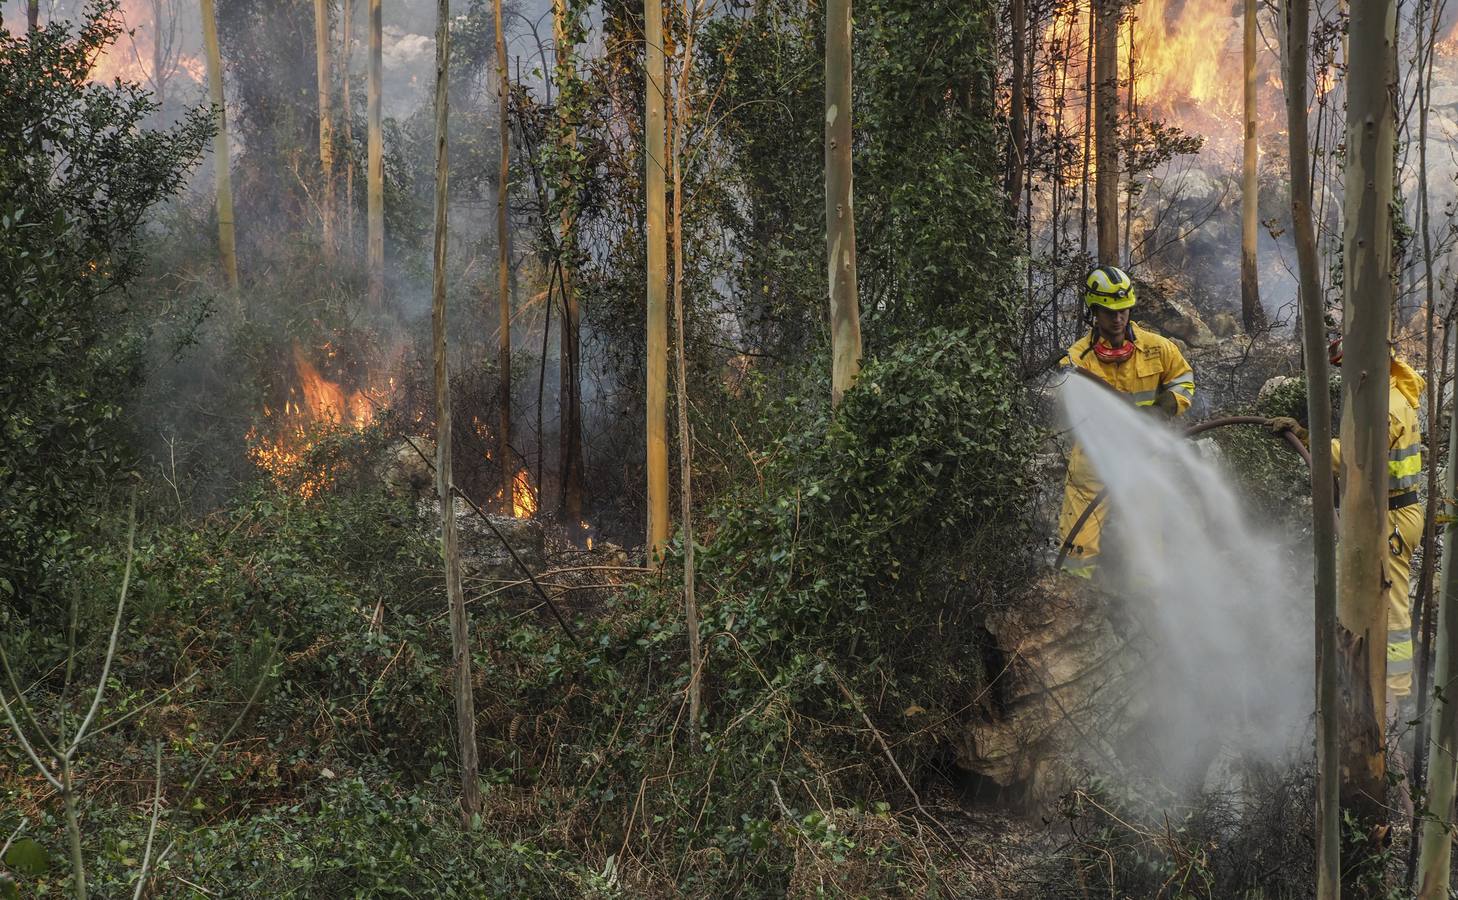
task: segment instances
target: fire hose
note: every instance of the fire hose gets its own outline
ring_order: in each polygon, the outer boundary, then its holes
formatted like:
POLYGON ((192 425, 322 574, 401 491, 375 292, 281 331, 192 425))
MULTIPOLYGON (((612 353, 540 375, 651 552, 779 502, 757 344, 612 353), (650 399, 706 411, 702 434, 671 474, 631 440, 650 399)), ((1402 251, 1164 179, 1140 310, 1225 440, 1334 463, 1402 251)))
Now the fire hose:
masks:
MULTIPOLYGON (((1102 488, 1090 501, 1072 527, 1062 543, 1054 565, 1054 570, 1061 570, 1068 553, 1085 523, 1108 496, 1108 488, 1102 488)), ((1233 416, 1213 419, 1193 425, 1184 431, 1184 437, 1193 437, 1218 428, 1236 425, 1256 425, 1269 429, 1275 420, 1257 416, 1233 416)), ((1309 470, 1312 463, 1309 451, 1292 431, 1286 430, 1279 434, 1301 457, 1309 470)))

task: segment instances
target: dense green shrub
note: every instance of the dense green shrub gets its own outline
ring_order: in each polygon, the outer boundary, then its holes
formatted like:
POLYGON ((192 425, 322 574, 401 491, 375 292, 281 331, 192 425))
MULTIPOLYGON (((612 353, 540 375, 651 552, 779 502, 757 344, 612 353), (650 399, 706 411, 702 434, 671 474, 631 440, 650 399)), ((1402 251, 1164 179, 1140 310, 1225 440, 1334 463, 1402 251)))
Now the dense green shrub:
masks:
POLYGON ((64 605, 59 586, 67 582, 72 538, 108 503, 107 491, 126 470, 130 455, 120 406, 136 384, 146 309, 125 291, 139 266, 138 233, 148 208, 179 189, 210 135, 210 118, 195 110, 166 131, 142 128, 142 122, 157 108, 146 92, 131 84, 92 85, 87 78, 94 59, 120 32, 115 0, 91 3, 79 25, 56 21, 24 36, 0 29, 0 278, 8 294, 0 310, 0 460, 0 608, 45 609, 64 605))

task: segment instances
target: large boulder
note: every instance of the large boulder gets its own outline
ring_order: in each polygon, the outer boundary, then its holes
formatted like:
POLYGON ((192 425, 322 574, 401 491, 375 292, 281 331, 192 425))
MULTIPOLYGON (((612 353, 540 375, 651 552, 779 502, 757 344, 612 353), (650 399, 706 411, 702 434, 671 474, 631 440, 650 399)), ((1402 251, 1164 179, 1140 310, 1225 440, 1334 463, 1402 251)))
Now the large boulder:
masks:
POLYGON ((1137 320, 1167 337, 1178 339, 1191 348, 1202 349, 1216 346, 1217 338, 1177 281, 1173 279, 1158 278, 1148 282, 1140 280, 1137 294, 1139 302, 1134 314, 1137 320))

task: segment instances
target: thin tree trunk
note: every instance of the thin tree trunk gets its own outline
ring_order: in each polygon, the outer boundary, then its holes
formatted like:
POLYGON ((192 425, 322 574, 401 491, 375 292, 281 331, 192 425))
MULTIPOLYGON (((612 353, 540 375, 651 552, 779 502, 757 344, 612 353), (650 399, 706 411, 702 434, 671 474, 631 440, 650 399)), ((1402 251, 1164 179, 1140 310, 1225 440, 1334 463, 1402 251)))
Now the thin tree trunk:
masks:
POLYGON ((647 542, 652 560, 660 560, 669 538, 669 498, 666 421, 667 343, 667 247, 665 229, 665 129, 664 50, 661 0, 645 0, 644 28, 646 97, 645 164, 647 267, 647 381, 646 402, 647 484, 647 542))
MULTIPOLYGON (((511 513, 515 469, 510 446, 512 417, 511 319, 508 207, 510 176, 510 130, 509 107, 510 87, 503 22, 503 0, 494 0, 493 13, 495 32, 496 71, 498 82, 500 152, 497 197, 497 223, 498 265, 497 295, 499 316, 498 342, 499 408, 496 449, 500 472, 501 509, 511 513)), ((538 488, 542 485, 539 473, 538 488)))
POLYGON ((151 80, 155 90, 155 100, 159 108, 165 111, 166 103, 166 90, 168 78, 168 68, 167 51, 172 42, 163 39, 163 0, 152 0, 151 4, 154 30, 152 54, 152 71, 151 80))
POLYGON ((852 143, 852 31, 851 0, 829 0, 826 4, 826 87, 825 164, 827 248, 832 350, 832 406, 837 405, 846 391, 853 385, 859 370, 862 352, 858 305, 853 190, 852 143))
POLYGON ((1027 154, 1026 125, 1027 103, 1027 75, 1025 71, 1027 26, 1026 15, 1026 0, 1011 0, 1011 32, 1012 48, 1009 120, 1010 126, 1009 169, 1006 187, 1012 214, 1016 215, 1020 206, 1023 177, 1027 154))
POLYGON ((319 125, 319 153, 322 181, 321 216, 323 247, 326 257, 332 254, 334 243, 334 201, 333 128, 331 102, 332 86, 331 82, 329 0, 314 0, 316 51, 316 71, 319 125))
MULTIPOLYGON (((1419 113, 1419 220, 1422 238, 1425 279, 1425 368, 1430 387, 1427 391, 1428 445, 1432 446, 1432 434, 1438 427, 1437 413, 1443 380, 1433 381, 1436 325, 1436 305, 1426 152, 1434 52, 1437 35, 1440 4, 1435 2, 1431 6, 1431 28, 1418 21, 1419 78, 1417 82, 1419 113)), ((1428 733, 1426 685, 1431 672, 1432 650, 1429 624, 1433 618, 1431 600, 1434 566, 1437 472, 1436 453, 1430 452, 1427 462, 1427 503, 1425 508, 1421 566, 1411 628, 1417 639, 1414 694, 1416 701, 1416 727, 1410 785, 1415 796, 1422 797, 1426 781, 1428 733)), ((1420 842, 1419 820, 1415 818, 1412 827, 1406 883, 1412 883, 1420 842)))
POLYGON ((33 31, 38 28, 39 16, 39 0, 27 0, 26 4, 27 16, 27 27, 29 31, 33 31))
POLYGON ((340 68, 342 76, 342 102, 345 154, 345 199, 344 206, 346 255, 352 260, 355 252, 354 235, 354 197, 355 149, 352 123, 353 117, 351 97, 352 19, 352 0, 342 0, 341 21, 340 25, 342 42, 340 68))
POLYGON ((384 302, 384 221, 383 196, 382 77, 382 0, 368 0, 369 38, 367 105, 367 260, 370 307, 377 312, 383 309, 384 302))
POLYGON ((451 632, 457 738, 461 762, 461 793, 463 813, 468 820, 482 808, 479 788, 469 622, 462 589, 452 481, 452 424, 447 349, 446 306, 446 264, 448 180, 447 131, 448 120, 449 0, 438 0, 436 37, 435 98, 435 178, 432 311, 437 438, 436 480, 442 518, 442 541, 451 632))
POLYGON ((1309 0, 1287 0, 1287 71, 1286 85, 1292 216, 1298 262, 1303 342, 1306 359, 1308 416, 1312 462, 1313 534, 1316 685, 1317 814, 1318 828, 1316 868, 1318 900, 1335 900, 1340 894, 1339 779, 1340 750, 1337 690, 1335 520, 1331 456, 1331 409, 1320 274, 1312 212, 1312 185, 1308 167, 1309 145, 1306 90, 1309 52, 1309 0))
MULTIPOLYGON (((1445 692, 1437 706, 1437 716, 1431 757, 1427 806, 1432 815, 1423 820, 1417 896, 1422 900, 1438 900, 1449 897, 1450 864, 1452 837, 1449 824, 1454 808, 1455 784, 1455 756, 1458 752, 1458 702, 1445 692)), ((1458 677, 1458 585, 1458 562, 1454 551, 1458 544, 1458 522, 1450 517, 1444 527, 1436 648, 1436 683, 1450 687, 1458 677)), ((1453 497, 1458 490, 1458 465, 1458 413, 1450 409, 1450 434, 1444 497, 1453 497)), ((1442 390, 1440 384, 1429 390, 1442 390)))
MULTIPOLYGON (((1135 182, 1132 171, 1129 178, 1125 180, 1124 203, 1124 211, 1121 258, 1132 263, 1130 255, 1132 223, 1135 201, 1135 182)), ((1135 68, 1135 17, 1131 15, 1128 24, 1129 47, 1128 54, 1128 112, 1131 122, 1136 118, 1138 109, 1136 91, 1137 82, 1135 68)))
POLYGON ((1096 158, 1095 209, 1099 264, 1119 265, 1118 190, 1119 173, 1118 132, 1118 92, 1117 51, 1119 0, 1095 0, 1098 7, 1095 56, 1095 126, 1096 158))
MULTIPOLYGON (((557 188, 562 194, 559 249, 563 315, 560 331, 559 386, 561 497, 561 518, 569 533, 576 537, 582 529, 583 502, 580 379, 580 319, 575 285, 576 237, 572 198, 578 187, 569 174, 557 188)), ((562 157, 570 160, 576 149, 576 123, 569 119, 574 112, 566 98, 576 95, 570 82, 577 77, 574 62, 575 49, 573 45, 576 23, 566 20, 569 13, 567 0, 554 0, 555 77, 558 87, 558 135, 562 157)))
POLYGON ((1253 335, 1266 329, 1266 319, 1260 299, 1257 263, 1257 236, 1259 199, 1258 186, 1257 97, 1255 69, 1257 46, 1257 0, 1245 0, 1243 69, 1244 79, 1244 138, 1243 145, 1241 287, 1243 324, 1247 334, 1253 335))
POLYGON ((688 639, 690 673, 688 685, 690 748, 698 750, 702 710, 702 657, 695 589, 695 561, 692 514, 692 437, 688 416, 688 386, 686 372, 686 348, 683 282, 684 261, 682 215, 683 184, 682 169, 684 133, 688 121, 687 94, 693 55, 694 24, 690 16, 676 91, 670 162, 673 176, 673 296, 676 342, 676 380, 680 481, 680 511, 684 553, 684 587, 685 623, 688 639))
POLYGON ((213 0, 200 0, 200 4, 210 98, 214 111, 216 126, 214 147, 216 202, 219 225, 219 239, 222 264, 229 288, 235 290, 238 286, 233 207, 230 174, 230 154, 224 100, 222 71, 213 0))
POLYGON ((1093 150, 1091 140, 1094 129, 1093 98, 1094 51, 1096 40, 1096 10, 1099 0, 1089 0, 1089 25, 1085 56, 1084 110, 1081 185, 1080 253, 1088 254, 1089 194, 1090 174, 1093 150))
POLYGON ((1388 337, 1392 293, 1390 204, 1393 190, 1394 125, 1389 76, 1395 69, 1391 34, 1392 0, 1355 0, 1351 8, 1352 71, 1368 75, 1347 80, 1348 97, 1344 213, 1344 357, 1342 443, 1341 553, 1338 560, 1338 602, 1343 673, 1349 704, 1343 711, 1342 806, 1368 833, 1385 819, 1386 790, 1384 737, 1387 622, 1382 590, 1383 564, 1387 551, 1386 522, 1389 380, 1388 337))

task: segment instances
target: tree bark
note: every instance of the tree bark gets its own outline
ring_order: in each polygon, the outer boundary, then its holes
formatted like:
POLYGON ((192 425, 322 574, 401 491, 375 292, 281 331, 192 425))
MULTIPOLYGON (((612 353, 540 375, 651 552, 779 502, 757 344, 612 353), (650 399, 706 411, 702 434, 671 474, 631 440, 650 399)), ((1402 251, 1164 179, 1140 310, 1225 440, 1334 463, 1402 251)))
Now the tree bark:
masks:
POLYGON ((446 265, 448 178, 447 133, 448 118, 449 0, 438 0, 436 37, 435 96, 435 174, 432 313, 437 446, 436 485, 442 514, 442 543, 451 634, 458 749, 460 754, 462 808, 467 819, 481 810, 480 800, 468 613, 465 606, 461 580, 452 479, 452 426, 447 347, 446 308, 446 265))
POLYGON ((369 40, 367 103, 367 262, 370 307, 377 312, 383 309, 384 301, 384 239, 382 101, 382 0, 368 0, 369 40))
POLYGON ((646 349, 647 353, 646 428, 647 476, 647 542, 652 560, 660 560, 669 538, 669 498, 666 421, 667 341, 667 249, 665 227, 665 121, 664 54, 661 0, 644 0, 645 71, 645 165, 647 269, 646 349))
POLYGON ((1305 162, 1309 157, 1307 90, 1309 46, 1309 0, 1287 0, 1287 65, 1286 90, 1293 229, 1297 248, 1303 341, 1307 365, 1307 397, 1312 463, 1313 532, 1316 686, 1317 770, 1317 900, 1336 900, 1340 892, 1339 773, 1340 748, 1337 706, 1335 514, 1331 456, 1331 409, 1320 272, 1313 219, 1310 171, 1305 162))
POLYGON ((500 152, 497 197, 497 222, 498 266, 497 293, 499 320, 498 338, 499 414, 495 448, 500 474, 501 507, 507 514, 511 511, 515 467, 513 463, 510 442, 512 430, 511 307, 508 214, 510 171, 510 125, 509 112, 510 82, 507 63, 503 21, 503 0, 494 0, 493 13, 495 32, 496 71, 498 84, 500 152))
POLYGON ((32 32, 38 28, 39 16, 39 0, 26 0, 27 24, 27 29, 32 32))
POLYGON ((233 207, 230 172, 230 153, 224 99, 222 71, 213 0, 200 0, 202 24, 209 88, 210 101, 214 108, 216 128, 214 148, 216 202, 219 225, 219 241, 222 266, 230 289, 236 290, 238 286, 233 207))
POLYGON ((352 52, 352 0, 342 0, 340 29, 342 42, 340 67, 342 78, 341 84, 345 155, 345 176, 344 209, 346 255, 353 261, 356 246, 354 242, 354 198, 355 148, 354 142, 350 68, 352 52))
POLYGON ((332 255, 334 244, 334 162, 332 107, 332 78, 330 52, 329 0, 314 0, 316 52, 316 74, 318 101, 319 156, 321 165, 322 191, 320 206, 323 246, 326 257, 332 255))
POLYGON ((684 553, 684 590, 685 620, 689 653, 689 740, 691 749, 698 750, 702 710, 702 658, 695 587, 696 576, 692 513, 692 452, 693 442, 688 415, 688 386, 686 372, 685 301, 683 290, 684 255, 683 250, 683 171, 684 133, 688 120, 687 93, 693 55, 694 23, 688 15, 689 21, 676 91, 670 160, 673 177, 673 302, 675 319, 677 416, 680 474, 680 511, 684 553))
POLYGON ((1010 97, 1009 111, 1010 143, 1008 158, 1009 167, 1006 188, 1008 194, 1010 211, 1015 217, 1020 206, 1022 186, 1027 156, 1026 123, 1027 102, 1026 49, 1027 26, 1026 17, 1026 0, 1011 0, 1011 31, 1012 47, 1010 97))
POLYGON ((1244 128, 1242 180, 1242 230, 1241 275, 1242 317, 1246 333, 1252 335, 1265 330, 1266 318, 1260 299, 1257 263, 1258 214, 1259 204, 1258 180, 1257 101, 1255 66, 1257 50, 1257 0, 1245 0, 1243 68, 1244 84, 1244 128))
MULTIPOLYGON (((575 289, 576 236, 572 197, 578 187, 568 174, 557 188, 562 195, 559 250, 563 316, 560 330, 559 381, 561 500, 561 518, 569 533, 578 537, 582 527, 583 497, 583 452, 581 435, 580 362, 580 324, 578 300, 575 289)), ((571 82, 577 78, 574 62, 575 23, 568 22, 568 0, 553 0, 556 55, 554 79, 558 86, 558 136, 562 158, 569 159, 576 149, 576 123, 570 120, 573 113, 567 98, 575 95, 571 82)), ((576 172, 576 167, 566 163, 565 172, 576 172)))
MULTIPOLYGON (((1432 815, 1423 819, 1417 895, 1420 900, 1440 900, 1449 896, 1452 835, 1448 824, 1453 814, 1456 781, 1455 756, 1458 752, 1458 702, 1446 691, 1436 699, 1436 722, 1430 754, 1427 806, 1432 815)), ((1450 516, 1444 527, 1436 646, 1435 683, 1450 686, 1458 679, 1458 568, 1455 550, 1458 545, 1458 522, 1450 516)), ((1444 497, 1453 497, 1458 489, 1458 465, 1458 414, 1450 410, 1450 433, 1444 497)), ((1429 391, 1439 391, 1441 386, 1432 386, 1429 391)))
POLYGON ((1385 752, 1382 739, 1385 722, 1386 614, 1382 596, 1383 563, 1387 552, 1386 523, 1389 382, 1388 337, 1392 293, 1390 204, 1393 190, 1394 116, 1389 78, 1395 67, 1391 34, 1392 0, 1356 0, 1351 6, 1351 70, 1366 76, 1348 79, 1344 216, 1344 376, 1343 380, 1341 546, 1338 562, 1338 616, 1343 631, 1342 678, 1353 692, 1344 708, 1342 805, 1369 833, 1385 819, 1385 752))
POLYGON ((1119 266, 1119 213, 1118 192, 1119 172, 1118 129, 1118 80, 1117 57, 1119 0, 1094 0, 1098 8, 1095 53, 1095 141, 1096 145, 1095 182, 1095 211, 1099 264, 1119 266))
POLYGON ((859 370, 862 352, 858 304, 853 189, 852 142, 852 29, 851 0, 829 0, 826 4, 826 65, 825 168, 827 249, 832 355, 832 406, 838 405, 845 392, 853 385, 859 370))

